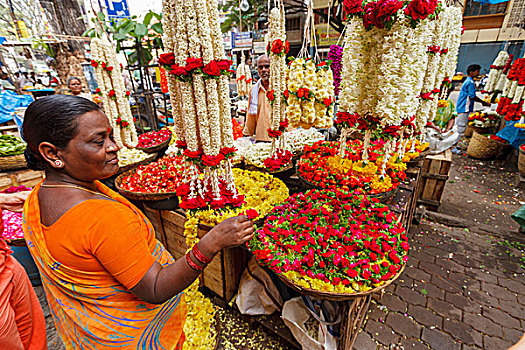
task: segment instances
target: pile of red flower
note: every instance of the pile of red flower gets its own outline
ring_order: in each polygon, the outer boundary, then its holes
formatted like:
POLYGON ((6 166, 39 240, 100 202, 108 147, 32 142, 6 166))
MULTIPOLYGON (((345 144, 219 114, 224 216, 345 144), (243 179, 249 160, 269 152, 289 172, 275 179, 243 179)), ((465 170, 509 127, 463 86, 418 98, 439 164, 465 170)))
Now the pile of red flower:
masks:
POLYGON ((393 278, 407 261, 409 246, 405 229, 396 220, 396 216, 387 207, 359 192, 352 192, 317 190, 311 190, 305 193, 294 194, 281 205, 275 207, 266 219, 263 228, 258 230, 253 238, 247 245, 260 263, 267 266, 277 273, 282 274, 297 284, 318 290, 348 293, 367 290, 380 285, 393 278))
MULTIPOLYGON (((370 186, 374 180, 372 177, 360 175, 350 172, 344 175, 339 173, 332 172, 328 163, 329 159, 337 155, 339 150, 339 142, 318 141, 311 146, 304 146, 303 153, 298 163, 298 174, 305 180, 320 188, 333 189, 340 189, 348 191, 357 188, 363 188, 367 193, 371 194, 382 193, 373 190, 370 186)), ((354 162, 362 160, 363 144, 362 140, 349 140, 346 145, 345 154, 344 158, 354 162)), ((386 173, 391 179, 391 186, 388 190, 396 189, 400 182, 406 180, 406 175, 404 171, 397 171, 391 168, 387 168, 386 173)), ((380 141, 374 141, 369 148, 369 162, 376 162, 377 158, 384 154, 384 142, 380 141)))
POLYGON ((292 154, 289 150, 285 150, 279 149, 275 152, 275 154, 268 158, 264 160, 264 164, 266 168, 272 172, 275 172, 288 165, 291 163, 292 155, 292 154))
POLYGON ((508 143, 508 141, 496 135, 488 135, 488 138, 495 141, 506 144, 508 143))
POLYGON ((172 133, 169 128, 165 127, 157 131, 152 131, 139 135, 138 139, 138 143, 137 148, 150 148, 158 145, 172 138, 172 133))
POLYGON ((233 72, 230 68, 233 63, 229 60, 225 59, 219 60, 213 60, 204 65, 203 58, 191 57, 187 57, 185 65, 179 65, 176 61, 173 53, 166 53, 160 55, 158 62, 164 68, 172 75, 173 75, 178 79, 182 81, 190 81, 193 74, 201 74, 205 77, 210 78, 216 77, 222 75, 228 75, 233 72))
POLYGON ((183 167, 184 161, 182 157, 178 156, 166 156, 155 162, 150 163, 146 165, 141 165, 129 175, 123 178, 121 185, 123 189, 133 192, 146 193, 158 193, 175 192, 183 177, 183 167))

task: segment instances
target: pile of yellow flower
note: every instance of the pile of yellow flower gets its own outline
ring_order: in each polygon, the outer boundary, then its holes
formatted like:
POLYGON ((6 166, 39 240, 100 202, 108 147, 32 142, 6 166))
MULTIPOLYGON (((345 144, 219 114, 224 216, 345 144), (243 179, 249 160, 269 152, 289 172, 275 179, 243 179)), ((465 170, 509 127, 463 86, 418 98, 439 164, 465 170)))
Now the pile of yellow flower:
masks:
MULTIPOLYGON (((246 203, 240 208, 225 210, 204 210, 193 213, 187 212, 187 219, 184 233, 189 250, 198 242, 197 234, 198 224, 201 223, 210 226, 214 226, 226 219, 237 215, 248 209, 256 209, 262 218, 277 204, 282 202, 288 198, 289 192, 285 184, 280 180, 267 173, 256 172, 233 169, 236 185, 239 192, 245 196, 246 203)), ((213 347, 217 335, 215 331, 215 310, 211 301, 198 291, 199 281, 197 280, 185 290, 185 298, 188 310, 184 331, 186 338, 183 350, 208 350, 213 347)))

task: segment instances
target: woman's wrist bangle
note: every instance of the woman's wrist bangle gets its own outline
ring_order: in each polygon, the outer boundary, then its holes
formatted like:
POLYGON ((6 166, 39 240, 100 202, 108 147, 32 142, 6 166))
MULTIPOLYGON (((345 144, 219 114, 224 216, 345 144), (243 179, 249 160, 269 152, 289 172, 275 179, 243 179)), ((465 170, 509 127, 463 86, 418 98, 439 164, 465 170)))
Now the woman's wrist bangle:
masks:
POLYGON ((189 267, 196 271, 200 272, 203 271, 206 266, 200 266, 193 262, 193 261, 190 256, 190 252, 189 252, 185 255, 186 259, 187 263, 188 263, 189 267))
POLYGON ((201 263, 205 265, 207 265, 212 262, 212 259, 209 258, 204 255, 199 249, 197 244, 195 244, 192 249, 192 251, 196 259, 201 263))

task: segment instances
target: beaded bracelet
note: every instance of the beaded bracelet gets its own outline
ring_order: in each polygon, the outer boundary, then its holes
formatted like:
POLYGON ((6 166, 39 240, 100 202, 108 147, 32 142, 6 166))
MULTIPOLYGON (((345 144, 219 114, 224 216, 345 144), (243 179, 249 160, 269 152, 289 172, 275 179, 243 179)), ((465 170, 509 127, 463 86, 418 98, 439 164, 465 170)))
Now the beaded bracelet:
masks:
POLYGON ((205 266, 200 266, 193 262, 190 256, 190 252, 189 252, 185 255, 187 263, 190 267, 191 268, 196 271, 200 271, 204 270, 205 266))
POLYGON ((192 251, 196 259, 201 263, 205 265, 208 265, 210 262, 211 264, 212 259, 210 259, 203 254, 198 247, 197 244, 195 244, 192 249, 192 251))

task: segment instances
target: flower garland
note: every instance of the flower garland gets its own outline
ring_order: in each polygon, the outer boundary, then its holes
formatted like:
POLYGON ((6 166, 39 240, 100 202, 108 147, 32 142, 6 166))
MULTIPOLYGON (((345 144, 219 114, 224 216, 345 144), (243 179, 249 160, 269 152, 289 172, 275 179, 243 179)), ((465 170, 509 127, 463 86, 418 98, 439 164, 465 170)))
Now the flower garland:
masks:
POLYGON ((496 113, 492 111, 488 112, 479 112, 479 111, 474 113, 469 116, 469 123, 467 124, 477 127, 486 128, 495 127, 500 121, 500 116, 496 113))
POLYGON ((91 64, 94 68, 98 87, 97 91, 101 96, 105 112, 113 129, 113 134, 115 141, 119 147, 125 146, 129 148, 133 148, 137 145, 138 139, 128 99, 130 92, 126 91, 122 75, 122 69, 120 64, 118 63, 115 50, 113 46, 107 39, 93 38, 91 42, 92 59, 91 64))
POLYGON ((269 27, 267 51, 270 61, 270 68, 269 89, 267 95, 271 106, 270 119, 270 126, 268 130, 269 137, 272 138, 272 147, 273 153, 279 148, 284 150, 284 141, 282 134, 284 130, 283 125, 287 126, 286 113, 286 107, 283 94, 286 88, 286 55, 289 50, 289 45, 286 39, 284 6, 282 0, 278 0, 275 7, 270 11, 269 18, 269 27))
POLYGON ((247 245, 260 263, 267 266, 278 274, 282 274, 298 285, 318 290, 343 293, 353 293, 367 290, 380 286, 393 278, 408 260, 409 245, 405 230, 400 223, 396 223, 396 216, 385 206, 359 192, 352 192, 310 190, 309 192, 292 195, 284 204, 275 207, 265 221, 264 227, 256 232, 255 236, 247 245))
POLYGON ((499 81, 501 77, 504 73, 503 72, 506 63, 510 55, 505 51, 500 51, 498 55, 491 66, 490 65, 490 70, 488 78, 484 89, 481 93, 487 93, 491 94, 496 92, 496 88, 499 81))
POLYGON ((525 128, 525 111, 523 106, 525 98, 525 58, 521 58, 515 60, 507 75, 507 80, 497 107, 497 113, 504 116, 506 121, 519 121, 514 125, 519 128, 525 128))
POLYGON ((335 105, 334 90, 332 83, 333 79, 332 72, 327 62, 322 62, 316 66, 314 62, 310 59, 297 58, 291 60, 286 74, 287 85, 288 89, 283 94, 286 99, 287 108, 286 111, 286 116, 292 127, 302 127, 307 129, 313 126, 321 128, 328 128, 332 126, 333 110, 335 105))
POLYGON ((231 62, 226 59, 218 19, 217 1, 191 0, 164 0, 163 5, 164 9, 163 24, 169 52, 161 56, 159 63, 167 67, 170 71, 169 91, 175 107, 175 128, 178 140, 177 144, 186 158, 185 170, 187 185, 181 189, 181 206, 187 209, 192 209, 230 205, 237 206, 242 204, 242 197, 238 195, 233 179, 230 158, 234 155, 233 138, 228 89, 231 62), (203 176, 199 176, 201 169, 203 176))
POLYGON ((334 79, 333 78, 333 83, 335 96, 338 96, 340 91, 341 78, 342 62, 343 48, 338 45, 331 45, 328 53, 327 60, 331 61, 330 66, 332 70, 334 79))
POLYGON ((241 61, 237 67, 236 76, 236 81, 238 94, 242 97, 247 96, 250 94, 252 86, 252 79, 250 66, 245 63, 245 59, 244 52, 242 52, 242 56, 241 61))

